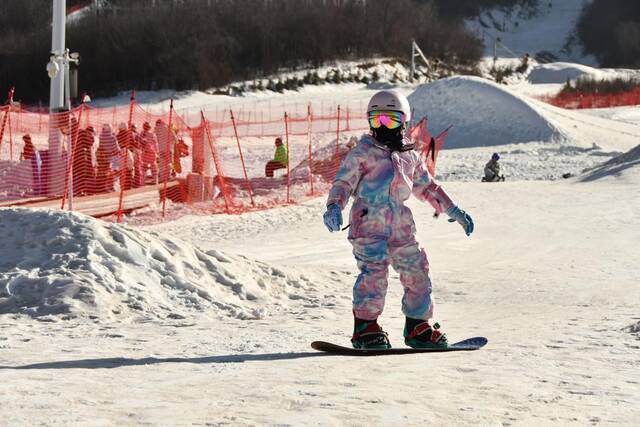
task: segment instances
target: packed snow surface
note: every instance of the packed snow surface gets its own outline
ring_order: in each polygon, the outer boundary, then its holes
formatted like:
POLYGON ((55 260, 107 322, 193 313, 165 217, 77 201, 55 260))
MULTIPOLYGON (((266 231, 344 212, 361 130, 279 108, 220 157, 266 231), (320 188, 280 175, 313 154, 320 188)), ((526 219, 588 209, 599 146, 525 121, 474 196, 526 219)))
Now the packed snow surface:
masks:
POLYGON ((36 317, 62 313, 68 318, 77 316, 103 319, 136 317, 149 318, 181 318, 196 313, 246 319, 262 318, 269 309, 279 309, 282 305, 279 301, 288 296, 291 290, 304 287, 307 283, 304 278, 291 276, 275 267, 240 256, 227 255, 214 249, 205 252, 178 239, 102 221, 76 213, 47 210, 33 210, 17 208, 0 209, 0 313, 26 313, 36 317))
MULTIPOLYGON (((317 338, 348 345, 352 330, 351 289, 358 272, 345 233, 329 233, 321 223, 325 200, 236 216, 185 217, 152 227, 153 231, 185 241, 182 251, 169 251, 181 259, 196 246, 202 254, 215 249, 241 263, 234 272, 247 268, 239 254, 289 272, 303 268, 311 286, 291 289, 287 310, 276 311, 277 298, 265 298, 259 305, 272 313, 258 320, 217 317, 218 309, 194 310, 187 317, 116 320, 4 314, 0 318, 0 411, 4 426, 63 424, 90 425, 393 425, 635 425, 640 416, 640 377, 638 328, 640 299, 639 282, 640 200, 636 197, 639 179, 628 180, 480 183, 446 182, 444 186, 458 204, 473 216, 477 230, 468 238, 457 224, 433 219, 431 206, 411 200, 420 240, 429 257, 436 302, 436 317, 452 342, 479 334, 488 337, 490 343, 480 351, 468 353, 396 356, 364 359, 326 356, 310 350, 309 343, 317 338)), ((380 321, 395 346, 402 346, 403 317, 400 308, 402 292, 397 273, 391 272, 385 311, 380 321)), ((117 230, 130 240, 142 238, 103 224, 101 233, 89 233, 75 217, 60 218, 63 229, 85 232, 104 243, 113 241, 108 231, 117 230)), ((31 232, 35 219, 7 222, 11 215, 1 222, 37 241, 49 237, 45 229, 37 237, 31 232)), ((60 250, 51 241, 51 258, 59 257, 60 250)), ((245 304, 229 293, 223 301, 245 304)), ((155 259, 138 255, 151 269, 155 259)), ((149 237, 149 252, 161 244, 149 237)), ((209 275, 215 276, 221 270, 212 264, 209 275)), ((35 250, 43 255, 48 252, 41 246, 35 250)), ((172 307, 184 314, 180 303, 172 307)), ((56 228, 43 217, 45 226, 56 228)))
MULTIPOLYGON (((539 86, 526 83, 509 90, 465 77, 467 93, 447 96, 447 80, 440 93, 444 115, 454 115, 457 108, 472 113, 467 94, 487 94, 487 102, 473 102, 477 110, 506 103, 489 125, 508 127, 512 120, 527 118, 526 125, 551 130, 552 138, 517 142, 512 139, 459 148, 448 138, 435 172, 454 201, 473 216, 477 230, 467 238, 458 224, 434 219, 431 206, 411 199, 420 244, 428 254, 436 304, 435 317, 452 342, 482 334, 490 343, 479 352, 358 358, 331 357, 311 350, 308 344, 317 338, 348 345, 352 330, 351 292, 358 273, 346 233, 329 233, 323 225, 324 196, 305 203, 236 215, 192 215, 189 205, 167 206, 168 221, 152 208, 115 225, 68 212, 0 209, 0 414, 3 425, 458 425, 636 425, 640 415, 640 317, 639 268, 640 215, 638 150, 640 114, 638 107, 571 112, 550 106, 525 95, 539 93, 539 86), (477 183, 484 164, 493 151, 499 152, 507 183, 477 183), (554 181, 567 171, 577 178, 554 181)), ((266 105, 286 108, 285 101, 313 98, 333 105, 350 99, 364 106, 375 89, 354 85, 329 86, 299 93, 264 97, 266 105)), ((385 310, 380 320, 394 346, 403 346, 402 288, 397 274, 391 269, 385 310)), ((260 168, 273 152, 273 139, 242 140, 250 166, 260 168)), ((438 118, 438 111, 429 110, 430 129, 435 135, 450 123, 471 133, 470 117, 438 118)), ((222 111, 227 98, 189 94, 180 99, 183 109, 214 101, 222 111)), ((234 100, 234 107, 256 107, 256 97, 234 100)), ((427 99, 416 99, 416 106, 428 105, 427 99)), ((484 123, 479 132, 493 129, 484 123)))

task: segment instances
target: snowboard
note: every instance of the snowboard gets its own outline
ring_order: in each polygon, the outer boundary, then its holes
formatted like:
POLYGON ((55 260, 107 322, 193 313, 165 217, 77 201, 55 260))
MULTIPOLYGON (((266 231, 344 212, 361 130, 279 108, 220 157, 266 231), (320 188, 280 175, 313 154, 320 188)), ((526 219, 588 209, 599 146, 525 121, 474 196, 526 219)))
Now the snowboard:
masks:
POLYGON ((386 349, 356 349, 335 344, 323 341, 315 341, 311 343, 311 347, 316 350, 336 355, 353 356, 371 356, 394 355, 421 353, 429 353, 478 350, 487 344, 488 340, 484 337, 475 337, 451 344, 446 348, 433 348, 419 349, 407 347, 402 347, 386 349))

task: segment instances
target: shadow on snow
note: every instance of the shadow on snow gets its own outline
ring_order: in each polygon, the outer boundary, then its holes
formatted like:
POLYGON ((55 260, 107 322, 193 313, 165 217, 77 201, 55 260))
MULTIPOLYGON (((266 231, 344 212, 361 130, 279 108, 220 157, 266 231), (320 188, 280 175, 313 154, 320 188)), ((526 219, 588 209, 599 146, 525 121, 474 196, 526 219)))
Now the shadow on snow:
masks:
POLYGON ((120 357, 110 358, 85 359, 38 363, 19 366, 12 366, 0 365, 0 369, 5 370, 13 369, 17 370, 36 369, 106 369, 130 366, 151 365, 165 363, 192 363, 196 364, 219 363, 240 363, 252 361, 265 361, 288 360, 316 357, 325 357, 330 355, 317 352, 299 352, 295 353, 276 353, 254 354, 244 354, 185 358, 181 357, 163 358, 150 357, 137 359, 120 357))

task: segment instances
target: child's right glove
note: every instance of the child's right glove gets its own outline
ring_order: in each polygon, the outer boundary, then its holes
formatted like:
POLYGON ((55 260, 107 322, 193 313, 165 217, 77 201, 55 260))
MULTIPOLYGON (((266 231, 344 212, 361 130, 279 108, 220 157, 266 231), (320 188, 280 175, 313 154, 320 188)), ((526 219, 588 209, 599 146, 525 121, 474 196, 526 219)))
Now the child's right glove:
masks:
POLYGON ((336 204, 331 204, 327 206, 327 209, 323 216, 323 220, 325 225, 330 232, 336 231, 340 231, 343 222, 342 215, 340 207, 336 204))
POLYGON ((474 224, 471 216, 464 211, 460 209, 456 206, 451 206, 445 213, 450 217, 449 222, 458 222, 463 228, 467 236, 470 236, 474 229, 474 224))

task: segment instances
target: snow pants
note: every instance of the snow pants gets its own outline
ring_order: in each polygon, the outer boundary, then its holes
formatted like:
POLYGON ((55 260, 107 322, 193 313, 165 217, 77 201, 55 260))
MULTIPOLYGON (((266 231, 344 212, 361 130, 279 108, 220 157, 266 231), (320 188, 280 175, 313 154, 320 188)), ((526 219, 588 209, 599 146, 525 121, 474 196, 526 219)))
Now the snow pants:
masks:
POLYGON ((388 283, 388 269, 390 264, 399 275, 404 292, 402 300, 402 312, 408 317, 427 320, 433 316, 432 284, 429 275, 429 265, 425 251, 420 248, 415 238, 415 226, 410 210, 402 205, 401 211, 394 215, 390 212, 374 212, 363 215, 357 206, 351 216, 353 230, 350 230, 350 240, 360 273, 353 288, 353 312, 356 317, 367 320, 373 320, 380 316, 383 311, 388 283))

